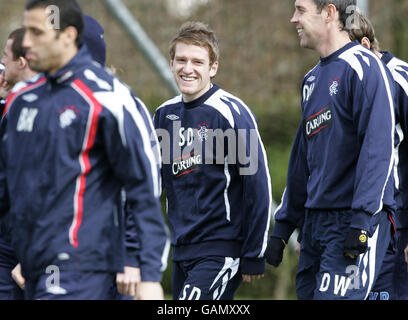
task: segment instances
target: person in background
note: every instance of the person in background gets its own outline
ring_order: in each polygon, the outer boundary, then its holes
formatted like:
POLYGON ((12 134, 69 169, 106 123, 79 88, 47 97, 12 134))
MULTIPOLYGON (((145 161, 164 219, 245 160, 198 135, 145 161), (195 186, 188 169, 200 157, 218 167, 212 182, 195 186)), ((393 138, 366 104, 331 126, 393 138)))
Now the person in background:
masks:
POLYGON ((388 250, 381 269, 381 272, 370 293, 369 299, 374 300, 408 300, 408 275, 406 254, 406 250, 408 243, 408 143, 407 139, 408 135, 408 63, 396 57, 390 52, 381 50, 379 42, 376 37, 374 27, 368 18, 359 12, 356 21, 356 27, 349 31, 351 41, 357 41, 377 55, 391 71, 395 85, 396 93, 395 113, 397 134, 395 155, 396 155, 394 170, 397 209, 396 214, 396 229, 395 242, 388 250))
MULTIPOLYGON (((10 33, 4 48, 3 55, 1 61, 4 66, 4 69, 1 75, 2 98, 6 99, 12 89, 19 81, 27 81, 38 74, 31 70, 25 56, 25 50, 22 46, 23 37, 25 32, 24 28, 18 28, 10 33)), ((0 300, 22 300, 24 297, 23 291, 12 278, 11 273, 18 263, 14 250, 11 246, 11 238, 8 217, 0 220, 0 300)), ((3 113, 5 102, 2 108, 3 113)))

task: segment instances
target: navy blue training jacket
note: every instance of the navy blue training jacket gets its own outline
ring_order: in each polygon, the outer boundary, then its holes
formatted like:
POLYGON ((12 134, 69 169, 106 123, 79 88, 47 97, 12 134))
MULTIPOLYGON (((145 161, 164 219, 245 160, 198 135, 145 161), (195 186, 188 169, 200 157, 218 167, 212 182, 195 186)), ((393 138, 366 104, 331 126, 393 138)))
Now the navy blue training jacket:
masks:
POLYGON ((12 244, 25 276, 35 276, 44 272, 48 265, 57 265, 61 270, 96 271, 118 272, 123 270, 124 260, 124 240, 121 188, 126 192, 126 213, 133 216, 140 244, 139 260, 143 281, 159 281, 166 261, 166 244, 167 236, 159 201, 160 190, 159 179, 159 156, 152 147, 152 142, 155 138, 151 120, 143 103, 133 95, 129 88, 93 61, 86 47, 82 47, 74 58, 54 75, 41 75, 22 88, 17 88, 8 98, 6 106, 7 112, 1 123, 0 192, 0 214, 10 214, 12 233, 12 244))
POLYGON ((405 62, 395 57, 390 52, 382 52, 382 60, 390 70, 393 78, 396 84, 396 95, 397 99, 396 106, 396 128, 400 142, 396 153, 394 177, 396 188, 396 202, 398 214, 396 215, 397 228, 408 228, 408 140, 408 63, 405 62))
POLYGON ((214 85, 203 95, 190 103, 183 102, 182 96, 178 96, 162 104, 157 110, 153 118, 162 151, 162 167, 163 187, 166 192, 168 217, 173 248, 173 260, 177 261, 194 259, 213 255, 240 258, 243 274, 262 274, 265 270, 264 253, 266 246, 270 220, 271 206, 271 184, 266 154, 259 134, 255 116, 243 101, 214 85))

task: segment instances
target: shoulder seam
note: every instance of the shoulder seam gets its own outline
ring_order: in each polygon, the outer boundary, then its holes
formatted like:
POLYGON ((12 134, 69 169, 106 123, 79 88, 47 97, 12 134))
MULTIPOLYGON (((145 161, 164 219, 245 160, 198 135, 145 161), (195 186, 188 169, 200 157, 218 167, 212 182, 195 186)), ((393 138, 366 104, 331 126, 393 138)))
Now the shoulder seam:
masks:
POLYGON ((156 112, 164 107, 176 104, 182 102, 181 94, 168 100, 163 103, 158 107, 156 108, 156 112))

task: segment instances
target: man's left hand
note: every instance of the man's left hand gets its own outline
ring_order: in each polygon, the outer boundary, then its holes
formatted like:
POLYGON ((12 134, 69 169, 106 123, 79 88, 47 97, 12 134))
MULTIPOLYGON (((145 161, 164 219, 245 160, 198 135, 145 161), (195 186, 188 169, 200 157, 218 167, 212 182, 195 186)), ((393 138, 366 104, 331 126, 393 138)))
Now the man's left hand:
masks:
POLYGON ((140 283, 141 279, 140 268, 125 266, 124 269, 124 273, 117 273, 116 282, 117 282, 117 286, 119 293, 120 293, 127 296, 135 296, 136 294, 136 288, 139 283, 140 283))
POLYGON ((253 281, 253 280, 257 280, 263 278, 264 276, 264 274, 250 275, 242 274, 243 281, 249 283, 253 281))

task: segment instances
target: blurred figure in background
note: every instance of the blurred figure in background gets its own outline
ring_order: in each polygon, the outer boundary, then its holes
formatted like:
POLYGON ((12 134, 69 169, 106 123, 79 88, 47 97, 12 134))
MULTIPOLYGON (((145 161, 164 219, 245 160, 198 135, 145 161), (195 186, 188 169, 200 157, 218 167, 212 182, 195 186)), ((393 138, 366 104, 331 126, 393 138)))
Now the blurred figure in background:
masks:
POLYGON ((387 252, 382 267, 381 272, 369 296, 370 300, 408 300, 408 275, 406 254, 406 250, 408 242, 408 133, 408 63, 397 58, 387 51, 382 51, 375 35, 375 31, 371 21, 361 13, 358 13, 356 27, 351 29, 349 33, 351 41, 357 41, 367 48, 373 51, 384 63, 390 70, 392 74, 396 89, 396 95, 395 112, 397 137, 396 140, 396 155, 394 171, 396 192, 396 202, 397 206, 396 219, 396 231, 395 238, 387 252))

